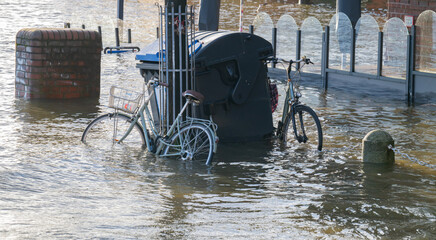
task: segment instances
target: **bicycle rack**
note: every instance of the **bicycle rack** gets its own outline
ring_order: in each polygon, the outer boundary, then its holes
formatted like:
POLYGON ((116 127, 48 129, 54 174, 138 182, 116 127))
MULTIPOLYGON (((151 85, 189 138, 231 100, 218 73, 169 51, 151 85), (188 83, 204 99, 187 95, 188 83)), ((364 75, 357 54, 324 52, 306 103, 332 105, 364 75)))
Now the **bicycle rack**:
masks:
POLYGON ((104 50, 104 54, 119 53, 127 52, 132 51, 130 52, 140 51, 140 49, 141 48, 132 46, 132 47, 127 46, 123 47, 121 46, 117 46, 119 47, 106 47, 104 50))
MULTIPOLYGON (((166 83, 170 86, 168 89, 162 88, 158 90, 159 114, 159 124, 161 131, 166 132, 174 121, 184 104, 184 100, 181 93, 189 89, 195 89, 195 76, 194 72, 195 54, 188 53, 194 53, 199 44, 194 41, 195 37, 195 14, 193 6, 186 5, 182 7, 181 5, 175 6, 173 1, 169 4, 164 6, 158 5, 159 11, 159 37, 159 52, 164 54, 158 54, 159 62, 159 80, 166 83)), ((192 110, 188 108, 186 114, 189 116, 192 110)))

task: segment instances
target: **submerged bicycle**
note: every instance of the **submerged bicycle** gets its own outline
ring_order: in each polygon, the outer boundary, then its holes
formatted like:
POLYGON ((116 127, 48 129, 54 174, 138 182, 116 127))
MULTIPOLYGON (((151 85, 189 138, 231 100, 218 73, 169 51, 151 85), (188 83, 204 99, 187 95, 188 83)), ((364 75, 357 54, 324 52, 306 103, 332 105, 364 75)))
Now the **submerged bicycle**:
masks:
POLYGON ((114 112, 100 116, 93 120, 86 128, 82 136, 81 141, 91 146, 108 146, 111 144, 122 144, 128 146, 136 145, 139 147, 146 147, 151 152, 163 157, 177 157, 183 160, 198 160, 203 162, 208 165, 211 163, 213 156, 217 149, 218 138, 216 134, 217 127, 210 116, 210 120, 188 117, 184 120, 183 115, 189 105, 194 104, 199 104, 203 101, 204 96, 196 91, 190 90, 183 92, 182 96, 186 98, 186 102, 171 126, 165 135, 161 135, 154 123, 148 105, 155 93, 158 86, 164 87, 168 87, 168 84, 160 82, 156 79, 150 79, 147 84, 150 94, 144 98, 144 91, 140 93, 114 86, 110 89, 109 107, 114 108, 114 112), (119 110, 130 114, 119 113, 119 110))
POLYGON ((298 143, 304 143, 315 146, 320 151, 322 150, 323 140, 323 136, 321 124, 317 115, 314 110, 307 106, 302 104, 299 99, 303 96, 294 85, 294 81, 297 81, 300 76, 301 72, 300 72, 303 67, 308 64, 313 64, 309 58, 303 57, 302 59, 295 61, 291 60, 287 61, 283 59, 274 59, 271 61, 288 64, 286 71, 288 80, 287 81, 285 102, 283 108, 282 118, 278 123, 276 133, 280 140, 284 143, 291 141, 292 134, 298 143), (294 68, 294 71, 291 77, 292 68, 294 68), (298 66, 293 66, 294 63, 298 66))

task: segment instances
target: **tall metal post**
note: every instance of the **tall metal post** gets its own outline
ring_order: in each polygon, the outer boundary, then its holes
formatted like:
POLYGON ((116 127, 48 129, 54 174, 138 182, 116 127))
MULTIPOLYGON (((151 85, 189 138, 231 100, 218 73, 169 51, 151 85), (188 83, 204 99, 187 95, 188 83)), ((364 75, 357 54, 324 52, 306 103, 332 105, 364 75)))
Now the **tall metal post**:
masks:
POLYGON ((383 59, 383 36, 384 38, 383 32, 379 32, 378 37, 378 53, 377 70, 377 75, 379 78, 382 74, 382 69, 383 63, 382 65, 383 59))
MULTIPOLYGON (((277 54, 277 28, 275 27, 273 28, 272 29, 272 37, 273 53, 273 58, 276 58, 277 54)), ((274 60, 272 63, 272 68, 275 68, 276 66, 276 64, 274 60)))
POLYGON ((244 0, 240 0, 240 12, 239 27, 239 31, 242 32, 243 30, 243 10, 244 0))
POLYGON ((165 61, 167 65, 168 72, 167 76, 169 85, 168 92, 168 107, 169 111, 168 116, 168 125, 172 124, 182 106, 182 98, 181 93, 184 84, 187 80, 185 75, 183 73, 182 69, 186 69, 187 64, 183 56, 185 56, 187 52, 185 47, 186 43, 186 34, 185 30, 186 18, 186 0, 165 0, 166 12, 166 36, 165 51, 166 57, 165 61))
POLYGON ((328 81, 327 70, 329 63, 329 44, 330 30, 329 26, 326 26, 323 34, 322 57, 322 75, 324 91, 328 89, 328 81))
POLYGON ((124 13, 123 15, 124 7, 124 0, 117 0, 117 17, 118 19, 123 20, 123 19, 124 13))
MULTIPOLYGON (((296 39, 296 60, 299 60, 301 56, 301 30, 299 29, 297 30, 296 39)), ((296 63, 297 70, 300 66, 300 63, 296 63)))
POLYGON ((361 15, 361 0, 336 0, 336 13, 342 12, 346 14, 349 18, 354 28, 361 15))
POLYGON ((119 28, 115 28, 115 33, 116 47, 120 47, 120 43, 119 32, 119 28))
POLYGON ((351 34, 351 40, 350 57, 350 72, 355 72, 355 52, 356 34, 356 30, 357 29, 353 28, 351 34))
POLYGON ((220 0, 201 0, 200 5, 199 17, 198 26, 199 30, 212 31, 217 31, 219 26, 219 16, 220 4, 220 0))
POLYGON ((415 51, 416 26, 412 26, 411 33, 411 34, 407 36, 407 62, 406 69, 407 91, 407 99, 409 104, 413 103, 415 98, 415 84, 413 71, 415 70, 415 57, 414 59, 415 51))
MULTIPOLYGON (((119 29, 118 38, 122 40, 120 41, 123 41, 123 28, 124 10, 124 0, 117 0, 117 28, 119 29)), ((117 46, 119 46, 118 44, 117 46)))

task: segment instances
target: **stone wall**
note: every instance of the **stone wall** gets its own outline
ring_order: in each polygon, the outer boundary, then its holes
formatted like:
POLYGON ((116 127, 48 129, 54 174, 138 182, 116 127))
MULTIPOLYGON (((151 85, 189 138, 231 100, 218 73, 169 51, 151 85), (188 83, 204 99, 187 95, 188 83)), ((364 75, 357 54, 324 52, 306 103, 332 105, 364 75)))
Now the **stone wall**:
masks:
POLYGON ((29 99, 35 98, 66 99, 96 96, 99 96, 100 90, 100 75, 102 43, 100 33, 93 31, 78 29, 40 29, 30 28, 20 30, 16 36, 16 76, 15 80, 16 92, 17 97, 29 99))
POLYGON ((403 20, 405 15, 409 15, 414 16, 415 21, 416 20, 420 13, 426 10, 432 10, 436 11, 436 1, 434 0, 388 0, 388 18, 397 17, 403 20))

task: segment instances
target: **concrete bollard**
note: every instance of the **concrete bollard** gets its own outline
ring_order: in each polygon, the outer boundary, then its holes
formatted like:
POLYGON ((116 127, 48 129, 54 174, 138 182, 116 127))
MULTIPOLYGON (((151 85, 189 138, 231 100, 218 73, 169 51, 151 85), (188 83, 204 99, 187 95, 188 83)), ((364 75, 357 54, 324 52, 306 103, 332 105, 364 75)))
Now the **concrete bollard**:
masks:
POLYGON ((395 156, 393 151, 387 147, 390 145, 394 148, 394 141, 390 134, 382 130, 373 130, 366 135, 362 141, 362 153, 363 163, 389 164, 393 164, 395 160, 395 156))

